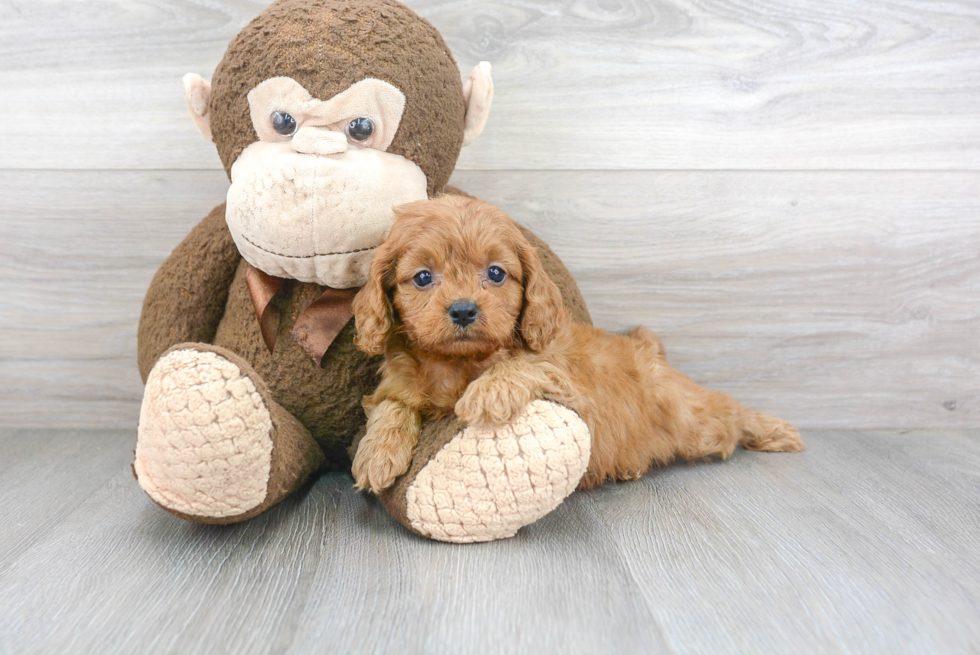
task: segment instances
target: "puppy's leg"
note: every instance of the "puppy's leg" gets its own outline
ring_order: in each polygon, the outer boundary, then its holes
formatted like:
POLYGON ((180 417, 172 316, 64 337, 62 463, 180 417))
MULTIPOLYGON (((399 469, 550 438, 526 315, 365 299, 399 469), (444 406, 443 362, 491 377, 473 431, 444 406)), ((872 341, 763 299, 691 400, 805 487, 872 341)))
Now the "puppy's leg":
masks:
POLYGON ((792 425, 783 420, 748 409, 726 394, 698 387, 698 393, 693 395, 696 400, 688 409, 690 421, 679 442, 679 455, 688 460, 710 457, 728 458, 739 444, 749 449, 767 451, 799 452, 805 447, 802 438, 792 425))
POLYGON ((469 385, 455 406, 455 414, 464 421, 473 425, 502 425, 509 422, 525 408, 531 400, 545 398, 559 402, 567 402, 570 386, 563 375, 553 366, 545 362, 534 362, 525 357, 518 356, 493 365, 469 385))
POLYGON ((742 431, 740 442, 747 449, 772 452, 799 452, 805 448, 805 444, 795 427, 788 422, 781 419, 748 409, 743 407, 739 419, 739 425, 742 431))
POLYGON ((368 420, 366 432, 360 443, 352 464, 352 471, 357 489, 378 493, 391 486, 397 478, 408 470, 413 452, 421 430, 421 418, 418 412, 399 402, 392 400, 382 400, 371 412, 368 420))
POLYGON ((660 423, 668 428, 675 441, 677 455, 688 460, 716 457, 727 459, 739 444, 749 449, 771 451, 798 452, 805 447, 799 434, 792 425, 785 421, 747 408, 727 394, 702 387, 683 374, 665 364, 651 368, 661 411, 660 423))

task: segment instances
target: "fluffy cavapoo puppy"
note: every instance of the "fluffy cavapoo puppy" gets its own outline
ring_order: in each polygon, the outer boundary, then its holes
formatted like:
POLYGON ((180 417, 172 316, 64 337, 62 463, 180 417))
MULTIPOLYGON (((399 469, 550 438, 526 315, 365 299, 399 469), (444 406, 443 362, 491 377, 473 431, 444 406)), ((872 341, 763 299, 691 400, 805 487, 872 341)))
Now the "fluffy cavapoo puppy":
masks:
POLYGON ((579 487, 587 488, 608 480, 635 480, 650 468, 680 458, 728 457, 739 444, 752 450, 796 452, 805 447, 800 435, 788 422, 746 408, 726 394, 705 389, 668 365, 658 337, 642 326, 623 336, 572 322, 557 288, 544 272, 535 251, 509 217, 498 208, 472 198, 447 196, 401 206, 387 241, 375 253, 367 283, 354 300, 358 346, 367 353, 385 355, 380 386, 363 403, 368 416, 367 431, 356 452, 352 468, 357 488, 381 492, 407 470, 424 418, 454 414, 470 424, 505 424, 534 399, 554 400, 578 412, 592 432, 591 461, 579 487))

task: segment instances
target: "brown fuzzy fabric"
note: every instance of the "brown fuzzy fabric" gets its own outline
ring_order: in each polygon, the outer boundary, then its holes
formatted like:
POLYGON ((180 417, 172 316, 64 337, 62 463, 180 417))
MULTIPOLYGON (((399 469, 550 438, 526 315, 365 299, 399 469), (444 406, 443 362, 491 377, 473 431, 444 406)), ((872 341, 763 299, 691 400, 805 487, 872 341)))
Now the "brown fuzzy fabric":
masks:
POLYGON ((549 246, 525 227, 518 225, 519 229, 531 245, 535 248, 544 269, 560 291, 564 305, 569 311, 573 320, 577 323, 592 325, 591 316, 575 280, 557 255, 551 250, 549 246))
POLYGON ((325 101, 364 78, 376 78, 393 84, 405 94, 406 104, 402 121, 388 152, 399 154, 418 164, 428 178, 430 196, 444 186, 450 177, 461 147, 465 110, 459 69, 442 37, 434 27, 405 6, 393 0, 278 0, 252 21, 231 42, 212 79, 211 112, 212 135, 227 172, 244 148, 258 139, 250 119, 247 93, 262 81, 280 75, 292 77, 316 97, 325 101))
POLYGON ((241 257, 227 227, 225 220, 225 205, 221 204, 213 209, 205 219, 201 221, 163 263, 154 276, 144 300, 137 336, 138 365, 144 384, 152 367, 163 353, 174 344, 185 342, 212 342, 224 312, 230 286, 241 257))
POLYGON ((320 367, 304 352, 291 333, 300 313, 322 293, 324 287, 314 284, 289 281, 272 301, 280 310, 281 319, 274 352, 269 353, 261 334, 245 279, 248 264, 243 261, 231 285, 226 312, 215 337, 215 343, 242 355, 268 384, 274 399, 295 416, 311 433, 324 452, 331 468, 348 468, 350 463, 345 450, 356 432, 366 421, 360 402, 363 396, 378 385, 380 358, 371 358, 356 349, 353 344, 354 322, 350 321, 327 350, 320 367))

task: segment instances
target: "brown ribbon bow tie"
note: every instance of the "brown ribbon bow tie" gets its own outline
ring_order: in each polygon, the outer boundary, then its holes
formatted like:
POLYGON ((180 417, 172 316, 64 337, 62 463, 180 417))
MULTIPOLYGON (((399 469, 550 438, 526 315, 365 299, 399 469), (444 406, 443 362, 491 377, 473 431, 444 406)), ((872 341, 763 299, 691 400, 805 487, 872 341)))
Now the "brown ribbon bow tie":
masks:
MULTIPOLYGON (((321 295, 299 315, 291 335, 319 367, 328 348, 353 316, 351 306, 353 298, 360 289, 334 289, 327 286, 321 295)), ((245 276, 264 342, 271 354, 274 350, 280 323, 280 310, 272 301, 288 280, 269 275, 250 265, 245 276)))

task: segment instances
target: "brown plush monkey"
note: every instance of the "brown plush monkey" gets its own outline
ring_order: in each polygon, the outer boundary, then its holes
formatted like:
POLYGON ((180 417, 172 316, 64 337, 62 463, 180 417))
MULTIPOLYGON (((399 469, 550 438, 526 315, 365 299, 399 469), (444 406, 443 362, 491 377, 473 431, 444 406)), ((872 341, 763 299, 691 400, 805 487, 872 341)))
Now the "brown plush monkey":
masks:
MULTIPOLYGON (((145 298, 138 334, 139 365, 146 387, 141 412, 134 470, 143 489, 160 507, 191 521, 228 524, 253 517, 285 498, 319 469, 350 467, 349 451, 365 421, 360 399, 377 385, 378 362, 354 349, 350 301, 366 277, 372 253, 388 234, 395 205, 456 190, 446 187, 461 146, 476 139, 484 126, 494 93, 487 63, 479 64, 464 84, 442 36, 427 22, 394 0, 278 0, 233 39, 210 83, 195 74, 184 77, 187 104, 201 134, 214 142, 231 180, 226 203, 215 208, 172 253, 156 274, 145 298)), ((447 420, 426 426, 411 466, 380 498, 395 518, 419 534, 449 541, 475 541, 505 537, 556 507, 577 485, 589 458, 589 434, 580 419, 568 409, 539 400, 509 426, 491 433, 447 420)), ((590 320, 573 279, 545 244, 529 235, 578 320, 590 320)))

